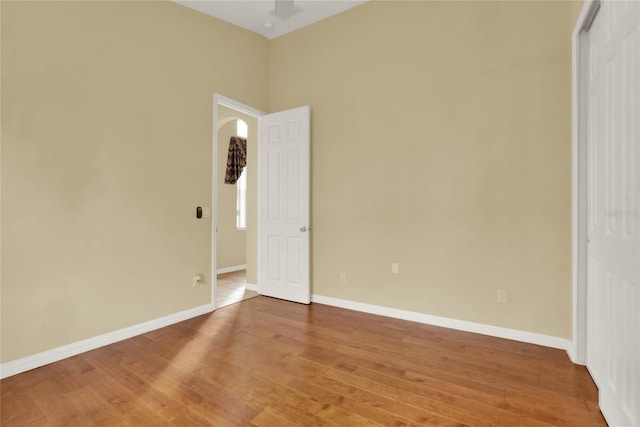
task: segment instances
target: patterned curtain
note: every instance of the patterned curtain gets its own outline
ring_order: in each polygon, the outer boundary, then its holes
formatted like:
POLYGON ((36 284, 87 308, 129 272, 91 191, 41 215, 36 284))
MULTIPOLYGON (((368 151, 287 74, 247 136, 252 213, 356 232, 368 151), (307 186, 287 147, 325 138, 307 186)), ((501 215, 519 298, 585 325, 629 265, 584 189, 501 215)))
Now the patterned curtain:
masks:
POLYGON ((247 140, 243 138, 235 136, 232 136, 229 143, 229 147, 226 172, 224 183, 227 184, 235 184, 239 178, 246 164, 247 154, 247 140))

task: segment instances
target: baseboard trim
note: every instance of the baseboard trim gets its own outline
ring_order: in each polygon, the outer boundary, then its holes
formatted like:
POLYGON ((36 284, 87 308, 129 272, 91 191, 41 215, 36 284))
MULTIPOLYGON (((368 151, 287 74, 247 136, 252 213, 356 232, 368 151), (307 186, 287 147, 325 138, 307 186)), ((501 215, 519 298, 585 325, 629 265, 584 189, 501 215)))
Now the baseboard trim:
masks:
POLYGON ((258 292, 258 288, 257 284, 246 283, 245 289, 249 290, 258 292))
POLYGON ((245 270, 246 270, 246 264, 242 264, 244 265, 239 265, 222 268, 217 269, 217 274, 221 274, 238 271, 245 270))
POLYGON ((584 363, 580 363, 577 358, 577 352, 576 343, 572 340, 568 340, 567 342, 567 346, 566 351, 572 363, 580 365, 586 365, 584 363))
MULTIPOLYGON (((565 350, 571 360, 575 361, 572 341, 563 338, 473 322, 437 316, 421 313, 324 296, 313 294, 311 300, 316 303, 426 324, 502 338, 565 350)), ((181 311, 159 318, 100 335, 11 361, 0 364, 0 379, 2 379, 98 348, 161 328, 198 316, 212 312, 214 308, 210 303, 197 307, 181 311)), ((257 285, 247 284, 246 289, 257 291, 257 285)))
POLYGON ((384 316, 431 325, 438 326, 469 332, 534 344, 569 351, 571 344, 569 340, 563 338, 529 332, 473 322, 443 317, 421 313, 341 299, 313 294, 311 302, 327 305, 384 316))
POLYGON ((212 312, 215 308, 210 304, 185 310, 145 322, 100 335, 79 341, 49 350, 0 364, 0 379, 2 379, 61 360, 117 342, 154 330, 161 328, 198 316, 212 312))

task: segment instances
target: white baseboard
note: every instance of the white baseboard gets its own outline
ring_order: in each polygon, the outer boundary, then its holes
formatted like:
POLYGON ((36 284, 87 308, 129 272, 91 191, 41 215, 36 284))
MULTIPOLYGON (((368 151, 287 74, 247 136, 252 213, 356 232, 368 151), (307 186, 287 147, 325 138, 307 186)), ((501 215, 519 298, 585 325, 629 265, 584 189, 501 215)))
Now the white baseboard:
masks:
POLYGON ((67 358, 145 333, 154 330, 174 324, 194 317, 212 312, 214 308, 211 304, 206 304, 201 306, 174 313, 166 316, 93 337, 73 343, 11 361, 0 364, 0 379, 8 377, 67 358))
POLYGON ((239 265, 222 268, 217 269, 217 274, 221 274, 238 271, 245 270, 246 270, 246 264, 242 264, 244 265, 239 265))
POLYGON ((568 340, 567 345, 566 351, 572 363, 581 365, 585 365, 585 364, 578 360, 577 357, 577 350, 575 341, 571 340, 568 340))
MULTIPOLYGON (((573 346, 571 341, 563 338, 455 319, 381 306, 313 294, 312 302, 373 314, 476 333, 550 347, 565 350, 573 362, 573 346)), ((198 316, 212 312, 215 308, 210 304, 206 304, 118 330, 59 347, 11 361, 0 364, 0 379, 5 378, 92 350, 198 316)), ((247 289, 257 291, 257 285, 247 283, 247 289)))
POLYGON ((313 294, 312 302, 384 316, 426 324, 502 338, 565 350, 569 353, 571 342, 564 338, 517 330, 496 326, 438 316, 404 310, 329 297, 313 294))
POLYGON ((258 292, 258 286, 256 284, 246 283, 245 288, 248 290, 254 291, 258 292))

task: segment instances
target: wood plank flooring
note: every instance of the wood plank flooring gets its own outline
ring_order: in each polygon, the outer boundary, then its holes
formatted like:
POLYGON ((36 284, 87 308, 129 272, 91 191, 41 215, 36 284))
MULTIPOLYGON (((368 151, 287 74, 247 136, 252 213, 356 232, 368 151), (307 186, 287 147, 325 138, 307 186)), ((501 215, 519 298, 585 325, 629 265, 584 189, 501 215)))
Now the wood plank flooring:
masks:
POLYGON ((584 367, 572 365, 563 351, 314 304, 307 306, 260 296, 205 315, 37 369, 1 381, 1 426, 220 426, 418 426, 606 426, 597 407, 597 390, 584 367))
POLYGON ((256 291, 246 289, 247 282, 246 275, 246 269, 233 272, 217 274, 217 288, 218 306, 219 308, 245 300, 255 297, 259 295, 256 291))

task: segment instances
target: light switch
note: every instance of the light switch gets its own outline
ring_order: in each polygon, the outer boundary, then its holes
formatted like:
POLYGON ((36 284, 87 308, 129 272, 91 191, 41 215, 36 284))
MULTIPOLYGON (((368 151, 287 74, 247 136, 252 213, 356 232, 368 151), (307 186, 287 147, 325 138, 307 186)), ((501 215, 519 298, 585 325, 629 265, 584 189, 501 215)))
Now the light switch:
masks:
POLYGON ((211 216, 211 208, 209 207, 203 207, 203 217, 206 218, 210 218, 211 216))

